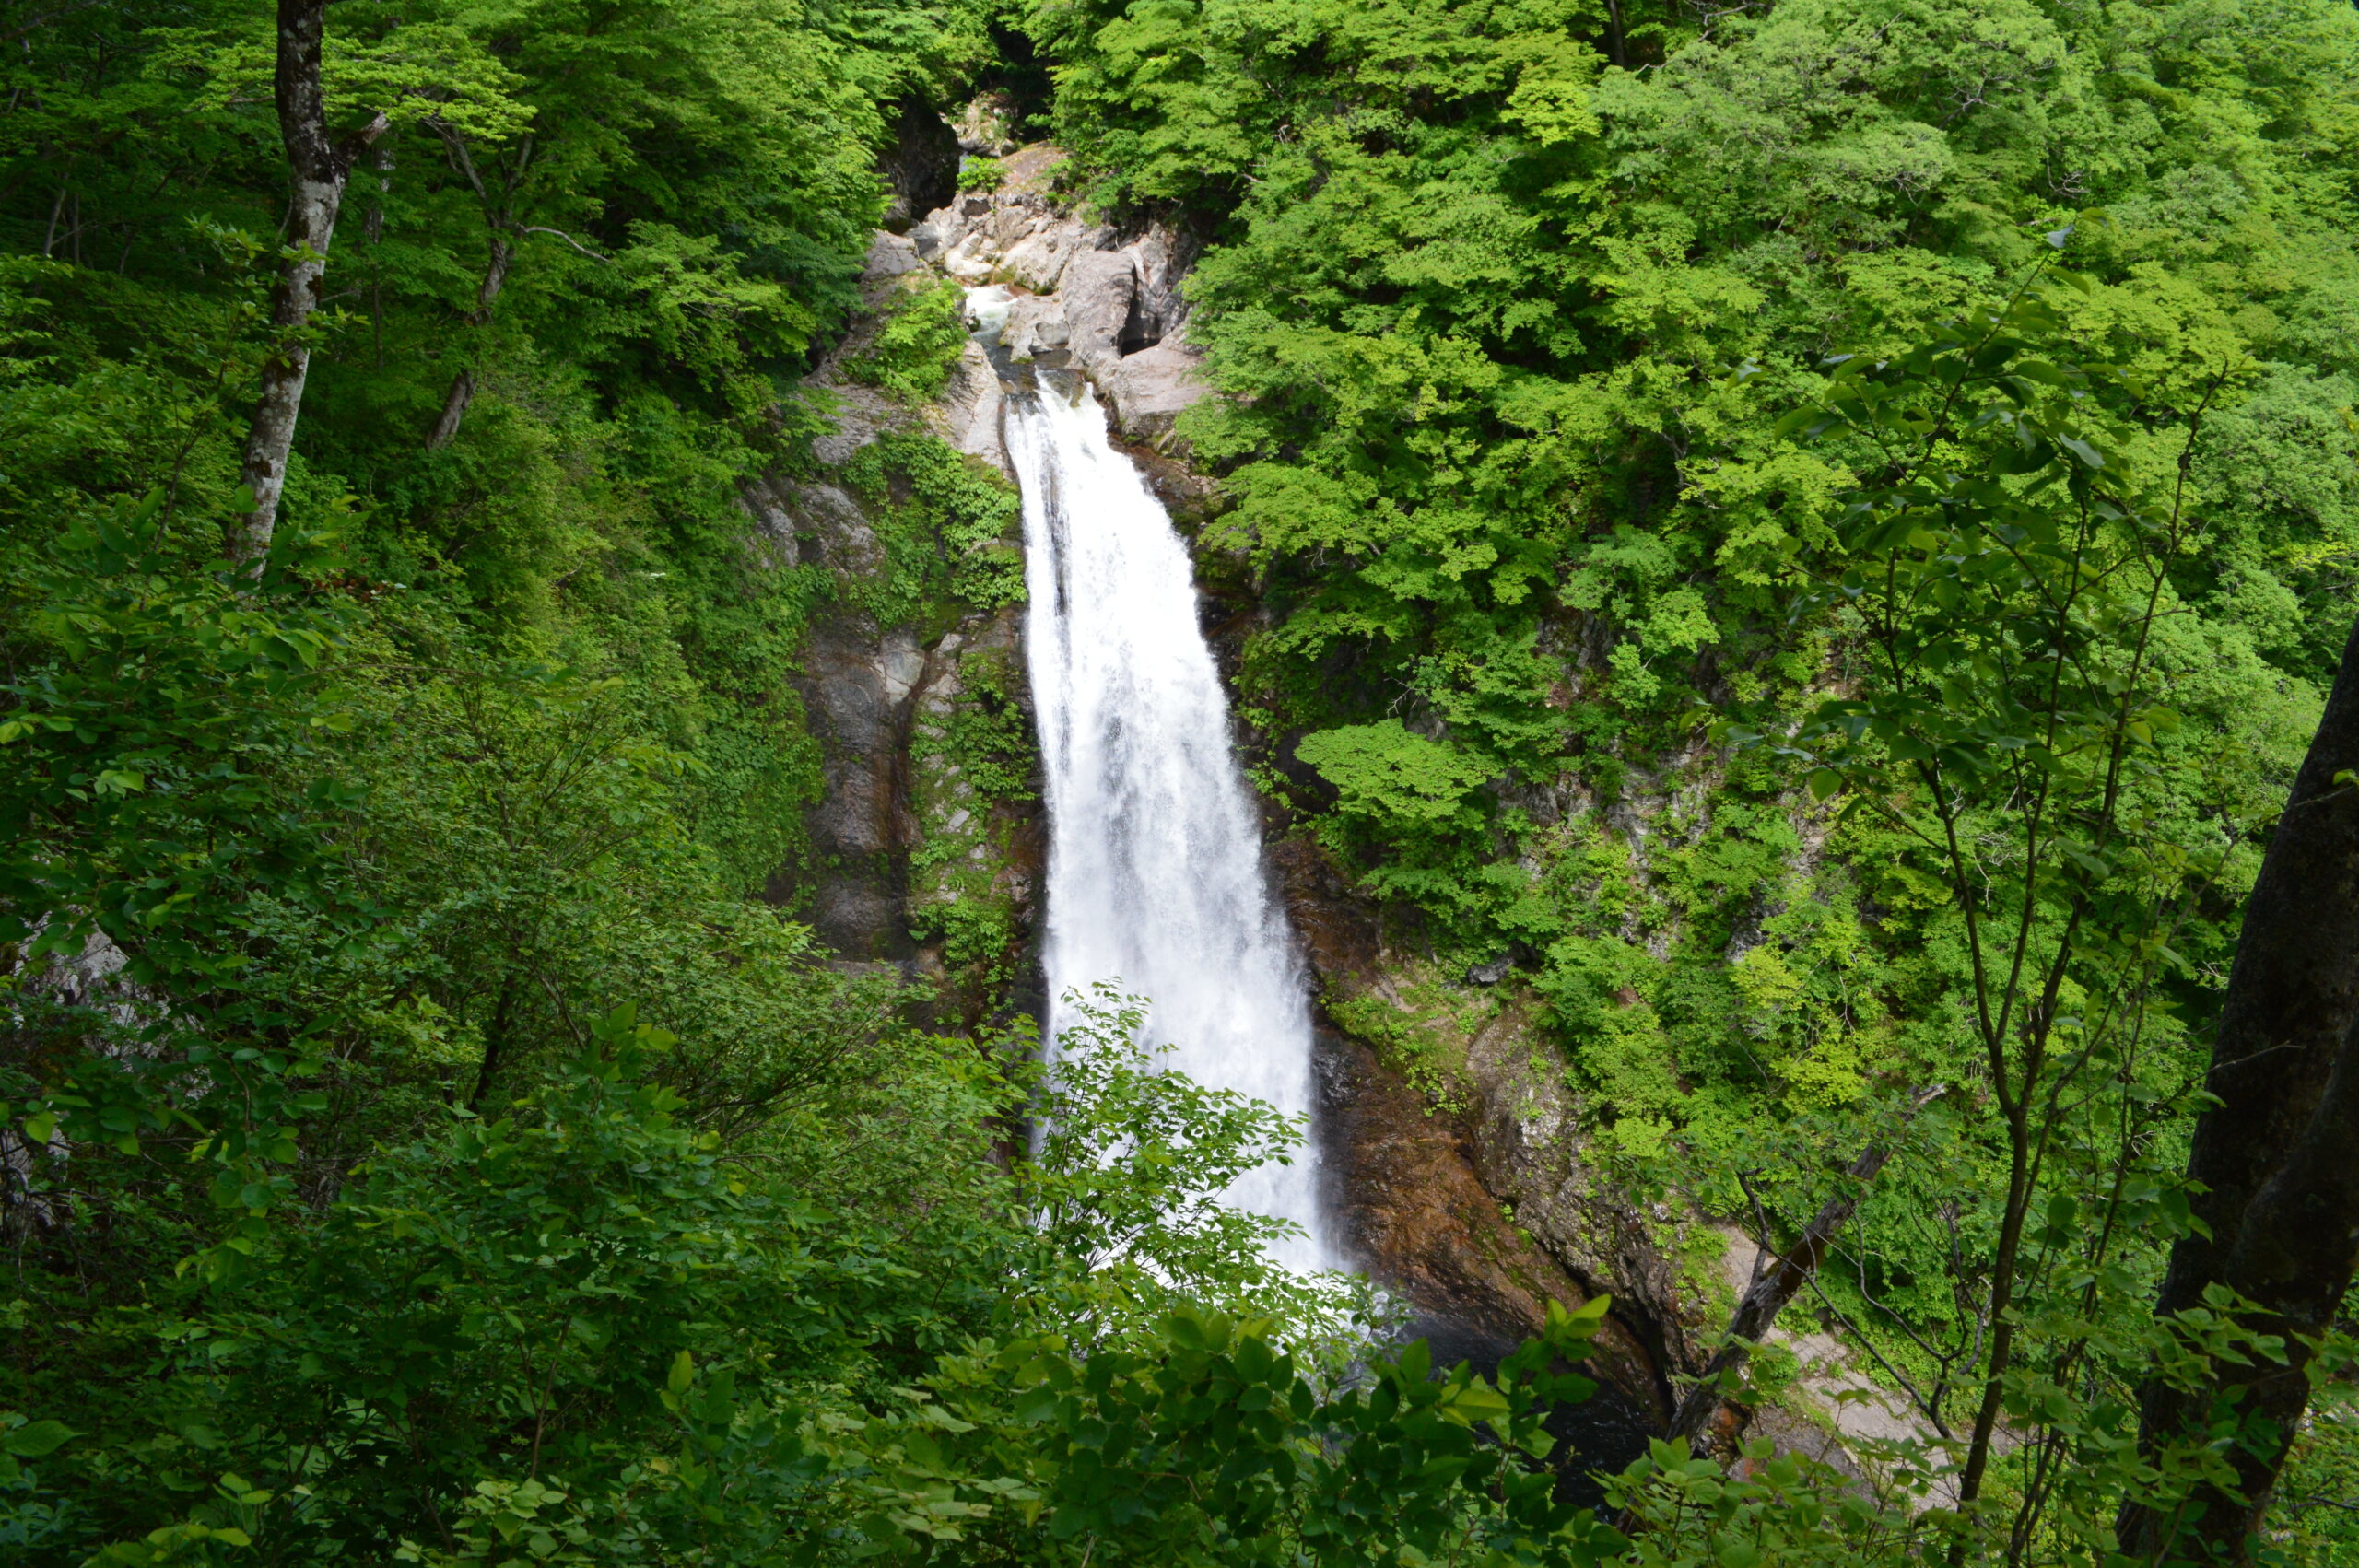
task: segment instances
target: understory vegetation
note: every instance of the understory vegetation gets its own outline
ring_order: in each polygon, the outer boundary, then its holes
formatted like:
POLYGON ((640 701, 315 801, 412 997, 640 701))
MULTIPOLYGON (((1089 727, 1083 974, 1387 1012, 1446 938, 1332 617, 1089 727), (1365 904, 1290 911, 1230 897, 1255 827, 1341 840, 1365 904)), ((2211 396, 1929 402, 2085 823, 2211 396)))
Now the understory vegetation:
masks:
MULTIPOLYGON (((2288 801, 2331 811, 2353 777, 2328 750, 2359 568, 2359 13, 2335 0, 100 0, 0 7, 0 1556, 35 1565, 1019 1563, 1623 1564, 2359 1562, 2359 1439, 2341 1308, 2275 1297, 2237 1245, 2248 1193, 2189 1177, 2241 1086, 2212 1066, 2245 909, 2288 801), (804 380, 854 319, 896 124, 984 92, 1065 150, 1063 198, 1201 240, 1186 330, 1218 390, 1180 428, 1223 493, 1198 546, 1258 607, 1237 691, 1276 805, 1369 899, 1392 950, 1528 1000, 1590 1166, 1677 1251, 1708 1215, 1783 1251, 1666 1439, 1586 1507, 1560 1482, 1590 1468, 1548 1435, 1609 1304, 1567 1309, 1491 1373, 1438 1367, 1365 1282, 1272 1265, 1284 1228, 1217 1196, 1306 1135, 1266 1106, 1161 1071, 1132 1000, 1100 993, 1052 1068, 1006 1009, 953 1037, 901 976, 835 962, 800 918, 825 770, 795 681, 816 618, 856 612, 923 640, 1024 597, 1006 484, 929 434, 886 431, 832 474, 874 521, 879 570, 853 588, 758 521, 748 482, 814 474, 833 399, 804 380), (1724 1403, 1762 1405, 1794 1368, 1751 1347, 1784 1306, 1856 1350, 1860 1388, 1899 1417, 1849 1468, 1697 1437, 1724 1403), (319 117, 342 205, 330 248, 292 240, 290 39, 323 18, 319 117), (301 415, 275 456, 260 435, 282 392, 301 415)), ((1005 661, 968 653, 969 703, 924 737, 989 804, 1034 798, 1029 737, 1005 661)), ((845 375, 905 405, 939 394, 964 340, 956 289, 899 291, 845 375)), ((961 862, 910 920, 984 989, 1017 984, 1013 907, 961 862)), ((1475 1092, 1400 1008, 1337 994, 1327 1009, 1453 1117, 1475 1092)))

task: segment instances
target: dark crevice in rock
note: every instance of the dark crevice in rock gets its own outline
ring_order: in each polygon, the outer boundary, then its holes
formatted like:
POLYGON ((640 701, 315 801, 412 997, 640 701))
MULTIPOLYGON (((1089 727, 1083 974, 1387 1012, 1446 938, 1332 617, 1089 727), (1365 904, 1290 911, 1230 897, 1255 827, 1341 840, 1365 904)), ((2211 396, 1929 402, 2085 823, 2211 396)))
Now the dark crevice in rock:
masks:
POLYGON ((878 169, 891 193, 882 227, 894 233, 905 232, 918 216, 955 198, 960 164, 958 137, 937 111, 921 97, 904 96, 895 107, 893 139, 878 156, 878 169))

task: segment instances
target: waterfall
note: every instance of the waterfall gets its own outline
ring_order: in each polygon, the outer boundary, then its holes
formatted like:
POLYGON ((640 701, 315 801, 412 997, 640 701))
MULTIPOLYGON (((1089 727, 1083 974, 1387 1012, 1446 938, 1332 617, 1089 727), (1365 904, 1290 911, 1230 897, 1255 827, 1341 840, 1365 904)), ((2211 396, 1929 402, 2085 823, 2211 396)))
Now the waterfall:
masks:
MULTIPOLYGON (((1109 444, 1104 415, 1086 382, 1057 373, 1008 390, 1003 439, 1022 492, 1028 588, 1027 664, 1038 711, 1050 831, 1044 955, 1053 1043, 1065 990, 1109 978, 1149 1000, 1148 1041, 1171 1047, 1167 1062, 1204 1084, 1239 1091, 1298 1117, 1312 1107, 1311 1033, 1304 973, 1262 862, 1258 817, 1232 749, 1227 703, 1200 624, 1189 552, 1133 463, 1109 444)), ((1242 1177, 1226 1198, 1238 1208, 1293 1220, 1306 1234, 1279 1256, 1295 1269, 1337 1266, 1319 1208, 1316 1150, 1302 1149, 1290 1166, 1267 1165, 1242 1177)), ((976 290, 977 313, 988 335, 1005 308, 997 290, 976 290)))

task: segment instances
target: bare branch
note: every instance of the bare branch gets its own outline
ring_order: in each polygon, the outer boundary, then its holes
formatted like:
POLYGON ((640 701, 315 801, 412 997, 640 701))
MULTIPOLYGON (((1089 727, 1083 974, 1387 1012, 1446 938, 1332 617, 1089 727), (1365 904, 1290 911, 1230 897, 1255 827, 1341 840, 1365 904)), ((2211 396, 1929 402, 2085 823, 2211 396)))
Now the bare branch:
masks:
POLYGON ((611 265, 613 258, 600 254, 587 248, 562 230, 540 226, 522 226, 519 231, 527 234, 537 234, 547 235, 557 239, 572 249, 589 259, 611 265))

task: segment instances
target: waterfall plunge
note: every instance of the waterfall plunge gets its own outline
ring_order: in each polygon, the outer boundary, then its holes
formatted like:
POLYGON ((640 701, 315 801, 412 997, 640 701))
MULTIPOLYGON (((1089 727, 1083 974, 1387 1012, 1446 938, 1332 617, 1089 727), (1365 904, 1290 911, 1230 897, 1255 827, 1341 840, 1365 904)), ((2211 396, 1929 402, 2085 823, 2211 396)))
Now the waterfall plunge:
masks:
MULTIPOLYGON (((1039 715, 1050 827, 1044 962, 1055 1038, 1066 989, 1110 978, 1149 1000, 1148 1040, 1172 1047, 1168 1062, 1201 1082, 1242 1092, 1297 1117, 1311 1109, 1311 1024, 1295 942, 1264 875, 1257 816, 1231 749, 1226 701, 1200 625, 1187 549, 1132 462, 1109 445, 1103 414, 1086 384, 1071 398, 1046 385, 1009 389, 1004 439, 1022 490, 1028 584, 1028 667, 1039 715)), ((1316 1151, 1306 1147, 1290 1164, 1249 1172, 1227 1195, 1236 1207, 1293 1220, 1307 1234, 1279 1258, 1297 1270, 1337 1266, 1319 1208, 1316 1151)), ((999 300, 978 297, 977 312, 989 334, 999 300)))

